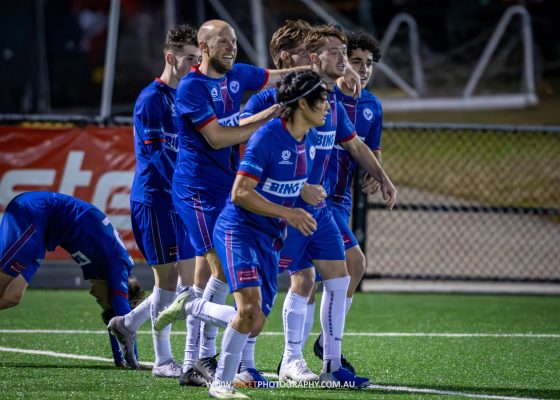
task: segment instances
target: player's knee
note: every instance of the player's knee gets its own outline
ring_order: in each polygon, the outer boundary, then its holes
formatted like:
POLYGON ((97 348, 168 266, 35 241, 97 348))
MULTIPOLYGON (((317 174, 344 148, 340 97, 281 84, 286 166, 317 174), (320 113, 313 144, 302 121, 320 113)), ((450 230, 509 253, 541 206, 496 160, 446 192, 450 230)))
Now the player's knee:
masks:
POLYGON ((4 308, 8 308, 18 306, 21 301, 22 296, 12 295, 8 294, 10 293, 5 293, 1 298, 4 305, 4 308))
POLYGON ((238 305, 238 318, 242 321, 243 325, 248 326, 252 332, 258 330, 263 322, 262 319, 264 315, 259 305, 255 303, 246 303, 248 304, 238 305))
POLYGON ((364 254, 360 251, 355 251, 347 260, 347 266, 349 274, 353 279, 361 279, 365 273, 366 267, 366 259, 364 254))
POLYGON ((291 276, 290 289, 292 292, 297 294, 301 296, 308 297, 314 285, 315 281, 315 272, 313 268, 307 268, 303 270, 296 273, 291 276))

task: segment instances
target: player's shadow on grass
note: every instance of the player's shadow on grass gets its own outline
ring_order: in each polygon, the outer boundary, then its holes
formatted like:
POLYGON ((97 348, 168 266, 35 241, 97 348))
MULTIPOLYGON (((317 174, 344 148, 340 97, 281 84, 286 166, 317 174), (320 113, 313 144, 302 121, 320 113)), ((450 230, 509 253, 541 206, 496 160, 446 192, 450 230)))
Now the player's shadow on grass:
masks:
MULTIPOLYGON (((560 390, 549 389, 511 388, 494 388, 470 386, 438 385, 404 385, 401 383, 378 383, 378 385, 383 386, 410 387, 410 388, 454 392, 468 393, 480 395, 481 394, 492 396, 503 396, 536 398, 549 399, 560 399, 560 390)), ((393 394, 403 393, 403 391, 387 389, 378 388, 370 390, 382 393, 393 394)), ((420 395, 423 393, 414 393, 420 395)))
POLYGON ((103 370, 126 371, 130 369, 118 368, 111 365, 71 365, 49 364, 33 364, 11 363, 2 363, 2 365, 7 367, 14 368, 22 368, 59 369, 82 369, 103 370))

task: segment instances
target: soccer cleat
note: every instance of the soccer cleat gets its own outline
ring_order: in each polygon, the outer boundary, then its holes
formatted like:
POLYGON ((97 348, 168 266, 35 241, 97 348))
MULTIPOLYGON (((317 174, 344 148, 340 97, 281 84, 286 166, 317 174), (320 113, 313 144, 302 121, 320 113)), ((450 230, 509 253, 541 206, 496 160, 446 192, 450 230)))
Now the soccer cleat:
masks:
POLYGON ((346 369, 342 367, 337 370, 330 372, 324 372, 319 376, 319 380, 321 387, 332 388, 341 388, 360 389, 367 386, 371 383, 369 378, 363 377, 358 376, 346 369))
POLYGON ((237 391, 231 384, 223 382, 214 382, 209 386, 208 396, 212 398, 225 399, 246 399, 250 397, 244 394, 237 391))
POLYGON ((169 378, 178 378, 181 373, 181 366, 174 359, 170 359, 170 360, 163 364, 158 366, 154 366, 152 369, 152 375, 156 377, 169 378))
POLYGON ((261 372, 254 368, 249 368, 237 373, 233 381, 233 386, 236 387, 257 388, 262 387, 260 388, 270 387, 274 385, 264 377, 261 372))
POLYGON ((314 382, 319 380, 319 376, 311 371, 308 366, 305 360, 303 359, 296 359, 286 364, 281 366, 280 371, 278 375, 280 381, 291 382, 295 383, 314 382))
MULTIPOLYGON (((321 335, 319 335, 314 344, 313 349, 314 353, 318 358, 322 360, 323 358, 323 347, 321 343, 320 342, 321 335)), ((343 354, 341 354, 341 363, 342 367, 343 367, 349 371, 354 374, 356 373, 355 370, 354 366, 345 358, 343 354)))
POLYGON ((204 377, 209 383, 213 381, 216 371, 218 363, 217 358, 218 354, 214 355, 216 356, 205 357, 195 361, 194 370, 204 377))
POLYGON ((179 377, 179 384, 182 386, 207 386, 209 382, 200 374, 191 367, 185 373, 181 373, 179 377))
POLYGON ((131 369, 139 369, 139 364, 134 351, 135 333, 128 330, 125 326, 125 320, 124 316, 116 316, 110 320, 107 326, 110 332, 118 341, 127 363, 131 369))
POLYGON ((194 291, 191 287, 187 287, 184 291, 182 291, 168 307, 164 310, 160 312, 154 324, 154 328, 157 332, 163 330, 166 326, 175 321, 181 319, 183 320, 187 318, 187 315, 185 309, 185 305, 196 298, 194 291))

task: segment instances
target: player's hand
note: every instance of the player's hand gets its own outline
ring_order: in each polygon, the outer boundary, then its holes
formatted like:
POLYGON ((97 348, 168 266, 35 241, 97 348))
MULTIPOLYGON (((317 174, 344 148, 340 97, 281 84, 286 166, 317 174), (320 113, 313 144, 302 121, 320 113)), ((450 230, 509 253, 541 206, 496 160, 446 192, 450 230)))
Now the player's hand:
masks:
POLYGON ((388 179, 381 183, 380 187, 383 198, 386 202, 389 210, 392 210, 395 204, 396 204, 397 196, 397 190, 390 180, 388 179))
POLYGON ((285 218, 287 223, 293 227, 299 230, 304 236, 308 236, 314 233, 317 227, 317 224, 314 218, 308 212, 303 209, 299 208, 290 209, 286 218, 285 218))
POLYGON ((380 188, 380 183, 375 179, 368 174, 366 172, 363 177, 361 189, 363 193, 368 194, 373 194, 377 192, 380 188))
POLYGON ((324 200, 327 196, 327 195, 322 185, 314 185, 305 183, 300 193, 303 200, 307 203, 314 206, 324 200))
POLYGON ((267 122, 277 117, 282 113, 283 107, 279 104, 275 104, 263 111, 263 115, 262 120, 266 122, 267 122))
POLYGON ((353 92, 352 97, 357 98, 361 95, 361 80, 359 74, 350 67, 348 65, 345 75, 337 80, 337 84, 341 79, 340 83, 344 85, 353 92))

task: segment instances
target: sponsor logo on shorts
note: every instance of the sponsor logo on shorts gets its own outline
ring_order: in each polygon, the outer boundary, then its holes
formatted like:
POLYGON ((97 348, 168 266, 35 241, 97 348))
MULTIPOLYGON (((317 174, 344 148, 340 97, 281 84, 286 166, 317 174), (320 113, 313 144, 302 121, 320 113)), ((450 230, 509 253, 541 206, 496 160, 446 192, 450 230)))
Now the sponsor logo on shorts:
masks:
POLYGON ((13 271, 18 274, 22 273, 26 268, 27 267, 21 264, 17 261, 14 261, 12 265, 9 266, 9 268, 13 271))
POLYGON ((256 267, 251 267, 253 268, 237 271, 237 278, 239 282, 245 282, 258 281, 259 277, 257 272, 256 267))

